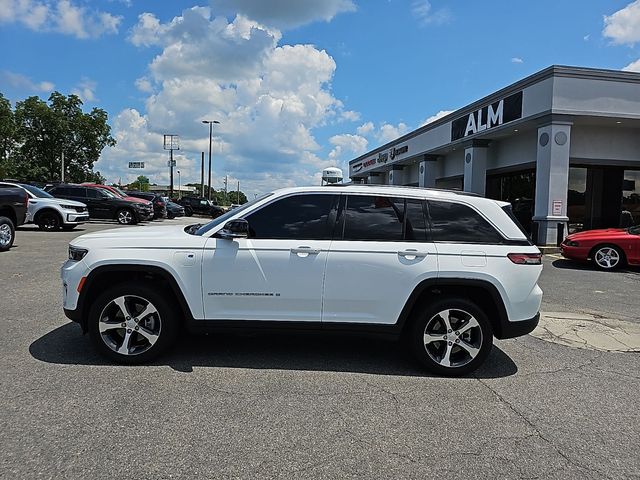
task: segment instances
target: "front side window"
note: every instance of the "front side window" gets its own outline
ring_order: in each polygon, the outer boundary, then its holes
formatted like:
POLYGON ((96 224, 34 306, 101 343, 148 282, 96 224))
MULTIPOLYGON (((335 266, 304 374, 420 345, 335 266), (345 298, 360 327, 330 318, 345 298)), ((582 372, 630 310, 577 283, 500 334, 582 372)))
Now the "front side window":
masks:
POLYGON ((65 191, 64 195, 72 196, 77 197, 86 197, 86 191, 87 189, 80 187, 68 187, 64 189, 65 191))
POLYGON ((488 222, 477 212, 469 206, 451 202, 428 201, 431 223, 431 232, 433 241, 447 243, 464 243, 491 244, 502 243, 503 239, 493 226, 488 222))
POLYGON ((390 197, 357 195, 348 195, 345 208, 344 240, 403 241, 404 206, 404 199, 390 197))
POLYGON ((249 237, 256 239, 304 239, 327 240, 332 238, 334 218, 331 214, 337 204, 338 195, 318 194, 310 194, 308 195, 295 195, 278 200, 244 217, 249 222, 249 237))

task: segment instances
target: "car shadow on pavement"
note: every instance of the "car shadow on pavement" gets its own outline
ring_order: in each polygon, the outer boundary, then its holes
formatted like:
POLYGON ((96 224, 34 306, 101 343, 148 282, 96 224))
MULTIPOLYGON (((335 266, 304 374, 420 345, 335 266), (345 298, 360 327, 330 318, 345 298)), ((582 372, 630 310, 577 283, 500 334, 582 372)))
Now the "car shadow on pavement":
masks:
MULTIPOLYGON (((588 262, 583 262, 575 261, 564 259, 559 259, 552 262, 552 266, 555 268, 562 269, 574 270, 587 271, 602 272, 607 273, 607 271, 599 270, 595 266, 588 262)), ((618 272, 627 273, 640 273, 640 268, 633 266, 627 266, 614 270, 608 271, 612 273, 618 272)))
MULTIPOLYGON (((340 337, 335 334, 283 334, 269 333, 249 334, 224 333, 205 335, 182 335, 172 351, 150 365, 167 365, 175 370, 189 373, 196 367, 208 367, 344 372, 404 376, 430 376, 414 361, 401 343, 373 337, 349 335, 340 337)), ((93 347, 88 336, 81 334, 79 326, 71 322, 51 331, 33 342, 28 349, 35 359, 49 363, 69 365, 117 365, 101 357, 93 347)), ((518 366, 496 345, 485 362, 472 376, 482 378, 497 378, 515 375, 518 366)))

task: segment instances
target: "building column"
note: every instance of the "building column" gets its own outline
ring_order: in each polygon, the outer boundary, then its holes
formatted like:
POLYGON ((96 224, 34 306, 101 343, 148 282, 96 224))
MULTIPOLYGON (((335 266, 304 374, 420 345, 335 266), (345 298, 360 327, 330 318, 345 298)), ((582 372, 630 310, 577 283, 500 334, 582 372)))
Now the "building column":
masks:
POLYGON ((486 180, 487 158, 487 152, 488 142, 474 141, 471 146, 465 148, 464 173, 464 183, 463 187, 464 191, 476 193, 485 196, 486 180))
POLYGON ((558 224, 563 224, 564 236, 568 233, 567 203, 571 129, 571 124, 565 123, 555 123, 538 128, 535 209, 533 219, 538 225, 538 245, 556 245, 558 232, 558 224))
POLYGON ((420 162, 419 167, 419 187, 426 188, 435 188, 437 171, 437 163, 438 157, 434 155, 424 155, 424 159, 420 162))
POLYGON ((393 166, 388 175, 389 180, 388 183, 390 185, 403 185, 403 172, 404 166, 393 166))
POLYGON ((371 174, 370 172, 367 180, 367 184, 383 184, 384 182, 384 178, 382 174, 376 172, 372 172, 371 174))

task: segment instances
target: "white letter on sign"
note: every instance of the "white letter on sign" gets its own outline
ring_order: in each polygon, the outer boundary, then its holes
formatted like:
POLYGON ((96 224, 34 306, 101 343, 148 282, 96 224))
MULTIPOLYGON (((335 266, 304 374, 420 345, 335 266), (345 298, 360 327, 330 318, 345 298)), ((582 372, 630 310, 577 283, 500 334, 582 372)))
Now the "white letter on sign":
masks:
POLYGON ((475 113, 471 113, 469 116, 467 125, 464 136, 468 136, 469 134, 473 134, 477 132, 477 129, 475 119, 475 113))
POLYGON ((496 125, 502 125, 503 121, 504 100, 501 100, 498 105, 497 109, 498 110, 494 112, 492 105, 489 105, 488 109, 488 113, 487 126, 489 128, 496 125))

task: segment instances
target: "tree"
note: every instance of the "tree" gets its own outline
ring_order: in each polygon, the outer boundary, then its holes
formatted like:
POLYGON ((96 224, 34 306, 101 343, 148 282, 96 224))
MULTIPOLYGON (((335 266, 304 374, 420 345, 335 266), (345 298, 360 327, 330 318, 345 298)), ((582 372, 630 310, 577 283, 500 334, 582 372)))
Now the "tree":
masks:
POLYGON ((14 114, 12 110, 11 103, 0 92, 0 179, 9 175, 9 158, 15 145, 15 123, 14 114))
POLYGON ((65 180, 73 182, 96 181, 96 175, 93 171, 93 166, 106 146, 114 146, 116 142, 111 133, 107 113, 102 109, 94 108, 88 113, 84 113, 81 108, 83 104, 79 97, 75 95, 66 96, 58 92, 53 92, 47 103, 35 95, 16 103, 14 114, 16 128, 15 137, 18 146, 11 159, 14 175, 25 180, 48 181, 61 179, 62 153, 65 159, 65 180))
POLYGON ((135 185, 140 191, 145 192, 149 191, 149 187, 150 183, 149 178, 143 175, 140 175, 132 185, 135 185))

